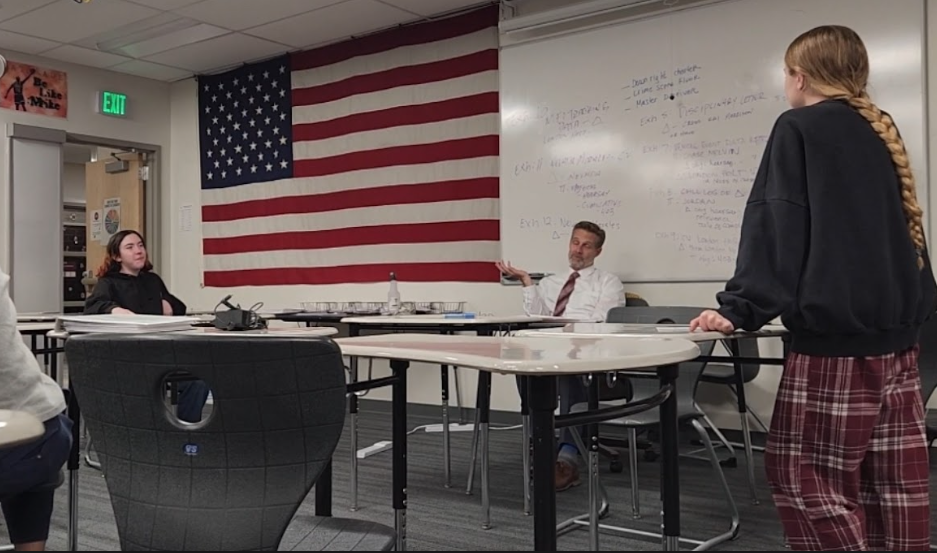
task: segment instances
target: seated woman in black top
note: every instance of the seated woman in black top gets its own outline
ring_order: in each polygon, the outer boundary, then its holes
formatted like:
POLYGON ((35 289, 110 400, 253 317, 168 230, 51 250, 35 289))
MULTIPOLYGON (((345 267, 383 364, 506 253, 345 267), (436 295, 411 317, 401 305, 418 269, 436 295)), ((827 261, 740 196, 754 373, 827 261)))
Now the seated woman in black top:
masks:
MULTIPOLYGON (((92 292, 86 300, 84 314, 129 314, 179 316, 186 314, 186 305, 169 292, 160 276, 152 271, 153 267, 148 258, 144 240, 138 232, 131 230, 123 230, 111 236, 106 249, 106 257, 96 274, 98 280, 92 292)), ((197 422, 201 420, 202 410, 207 400, 209 388, 202 380, 182 382, 178 385, 179 397, 177 416, 185 422, 197 422)))

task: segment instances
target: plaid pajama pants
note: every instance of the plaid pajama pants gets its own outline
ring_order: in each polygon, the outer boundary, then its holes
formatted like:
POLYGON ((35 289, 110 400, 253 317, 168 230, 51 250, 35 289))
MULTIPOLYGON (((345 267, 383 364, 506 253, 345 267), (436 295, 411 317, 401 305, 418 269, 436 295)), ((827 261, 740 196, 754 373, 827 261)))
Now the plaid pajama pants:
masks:
POLYGON ((788 357, 778 392, 765 455, 768 479, 790 549, 806 551, 906 551, 930 549, 929 464, 918 365, 918 347, 900 353, 866 358, 815 357, 792 353, 788 357))

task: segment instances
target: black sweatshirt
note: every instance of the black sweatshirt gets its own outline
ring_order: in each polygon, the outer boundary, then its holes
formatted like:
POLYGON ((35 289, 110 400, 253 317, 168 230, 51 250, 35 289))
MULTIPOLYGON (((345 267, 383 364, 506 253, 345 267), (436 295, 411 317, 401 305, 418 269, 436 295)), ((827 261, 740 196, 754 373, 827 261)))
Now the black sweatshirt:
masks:
POLYGON ((791 334, 792 352, 816 356, 852 357, 881 355, 901 351, 916 344, 920 325, 937 309, 937 289, 926 250, 924 270, 919 270, 902 205, 899 180, 885 144, 864 118, 844 101, 832 100, 788 111, 779 116, 769 138, 744 213, 735 274, 717 296, 719 312, 740 329, 755 331, 778 316, 791 334))
POLYGON ((108 314, 117 306, 142 315, 163 315, 161 300, 165 299, 172 307, 173 315, 185 315, 187 306, 168 291, 162 279, 156 273, 149 271, 141 271, 137 277, 114 270, 107 273, 99 279, 85 303, 84 314, 108 314))

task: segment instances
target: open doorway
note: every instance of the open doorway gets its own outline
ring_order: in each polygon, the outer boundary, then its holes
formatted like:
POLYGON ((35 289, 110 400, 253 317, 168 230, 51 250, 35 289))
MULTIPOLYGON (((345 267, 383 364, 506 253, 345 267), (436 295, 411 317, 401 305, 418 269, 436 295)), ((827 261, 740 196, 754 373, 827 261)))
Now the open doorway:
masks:
POLYGON ((26 314, 74 312, 83 310, 84 300, 94 283, 93 274, 95 263, 100 264, 106 242, 103 233, 130 228, 141 230, 147 238, 151 260, 156 267, 160 257, 159 240, 159 146, 72 133, 58 129, 12 123, 7 125, 9 185, 9 200, 0 204, 0 217, 9 221, 7 262, 10 276, 10 291, 19 312, 26 314), (137 194, 133 203, 123 197, 120 184, 109 188, 98 183, 118 178, 135 179, 137 194), (104 226, 104 217, 98 216, 101 226, 93 224, 91 216, 98 211, 104 212, 106 202, 111 213, 110 225, 104 226), (141 214, 131 221, 127 220, 130 213, 141 214), (99 184, 93 188, 89 182, 89 173, 92 181, 99 184))
POLYGON ((77 142, 68 142, 63 145, 63 171, 62 186, 63 212, 63 312, 81 312, 86 298, 97 281, 95 273, 106 257, 106 245, 111 236, 121 230, 130 229, 137 230, 146 236, 150 227, 146 214, 150 211, 148 186, 150 165, 156 153, 129 146, 111 146, 77 142))

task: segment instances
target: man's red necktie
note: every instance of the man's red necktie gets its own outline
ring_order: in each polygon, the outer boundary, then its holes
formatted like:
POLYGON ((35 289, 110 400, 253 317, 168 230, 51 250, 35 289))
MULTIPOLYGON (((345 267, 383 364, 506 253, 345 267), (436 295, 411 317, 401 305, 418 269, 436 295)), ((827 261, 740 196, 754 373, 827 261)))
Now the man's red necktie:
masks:
POLYGON ((553 315, 556 316, 562 316, 564 313, 574 288, 576 279, 580 276, 578 272, 573 272, 569 277, 567 281, 561 290, 557 300, 553 315))

